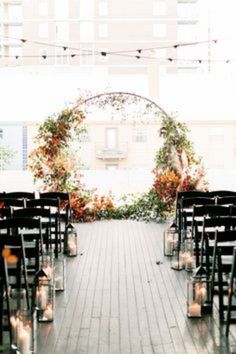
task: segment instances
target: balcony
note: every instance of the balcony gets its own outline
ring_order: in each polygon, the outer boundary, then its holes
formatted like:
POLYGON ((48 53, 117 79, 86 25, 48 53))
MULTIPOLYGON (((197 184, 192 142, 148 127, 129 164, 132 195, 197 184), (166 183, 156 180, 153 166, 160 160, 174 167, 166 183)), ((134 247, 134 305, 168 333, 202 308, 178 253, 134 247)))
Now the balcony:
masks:
POLYGON ((96 144, 95 149, 96 147, 96 156, 98 159, 107 160, 121 160, 127 158, 127 144, 121 144, 115 148, 110 148, 100 144, 96 144))

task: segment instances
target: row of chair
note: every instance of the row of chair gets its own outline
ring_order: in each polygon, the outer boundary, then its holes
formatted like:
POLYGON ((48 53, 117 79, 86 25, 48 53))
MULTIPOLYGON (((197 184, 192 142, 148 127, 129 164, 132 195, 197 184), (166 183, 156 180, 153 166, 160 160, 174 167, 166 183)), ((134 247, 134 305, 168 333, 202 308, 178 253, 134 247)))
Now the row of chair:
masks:
MULTIPOLYGON (((26 293, 27 307, 31 306, 32 288, 35 277, 40 268, 40 263, 48 250, 52 250, 56 258, 63 249, 63 238, 65 231, 65 226, 69 221, 71 217, 70 201, 68 193, 60 193, 56 192, 44 193, 39 194, 38 199, 34 193, 22 192, 15 192, 13 193, 0 193, 0 251, 1 255, 0 274, 0 295, 1 299, 0 304, 0 317, 3 318, 4 311, 3 302, 3 298, 6 298, 8 319, 6 328, 11 333, 10 329, 9 306, 9 289, 20 288, 24 288, 26 293), (2 253, 5 250, 9 250, 17 259, 16 263, 10 265, 6 263, 2 253)), ((0 344, 2 344, 2 336, 4 324, 1 319, 0 328, 0 344)))
POLYGON ((189 233, 194 241, 194 250, 196 258, 196 267, 201 266, 205 267, 208 276, 211 280, 212 302, 215 294, 217 294, 219 299, 219 315, 221 323, 226 321, 226 334, 228 337, 230 324, 235 321, 232 317, 232 311, 236 309, 232 301, 235 291, 234 292, 236 273, 235 267, 236 263, 236 192, 232 191, 220 191, 208 192, 189 191, 177 193, 176 208, 176 222, 179 232, 186 236, 189 233), (225 318, 225 312, 227 312, 227 316, 225 318), (225 303, 225 299, 229 300, 225 303))

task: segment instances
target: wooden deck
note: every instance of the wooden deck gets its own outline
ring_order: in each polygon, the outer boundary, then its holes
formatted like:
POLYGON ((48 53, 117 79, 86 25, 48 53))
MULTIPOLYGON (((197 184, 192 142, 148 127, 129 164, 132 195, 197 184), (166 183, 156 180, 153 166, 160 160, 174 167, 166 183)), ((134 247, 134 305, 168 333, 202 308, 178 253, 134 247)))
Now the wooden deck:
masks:
POLYGON ((67 259, 67 288, 65 292, 56 294, 56 317, 53 324, 39 324, 38 353, 63 354, 85 353, 92 354, 96 353, 127 354, 192 353, 236 353, 236 325, 231 325, 231 334, 227 342, 221 334, 218 319, 218 313, 215 307, 213 316, 209 315, 201 319, 188 319, 186 315, 186 283, 187 275, 186 271, 178 272, 170 269, 170 263, 168 259, 163 257, 162 246, 162 233, 165 225, 152 223, 147 224, 133 221, 104 221, 88 224, 79 224, 79 257, 67 259), (161 264, 156 263, 161 260, 161 264))

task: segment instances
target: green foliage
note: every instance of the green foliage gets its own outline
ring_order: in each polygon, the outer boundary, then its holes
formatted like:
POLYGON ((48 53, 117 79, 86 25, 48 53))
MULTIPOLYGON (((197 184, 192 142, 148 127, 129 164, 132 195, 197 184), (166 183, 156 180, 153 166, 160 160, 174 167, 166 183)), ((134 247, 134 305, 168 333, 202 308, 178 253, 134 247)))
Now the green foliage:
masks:
POLYGON ((172 162, 170 157, 173 147, 176 149, 177 153, 181 153, 184 150, 188 155, 189 160, 192 161, 194 160, 194 153, 193 146, 192 142, 188 139, 187 135, 189 131, 185 123, 178 122, 172 118, 164 116, 162 119, 162 123, 160 131, 160 135, 164 140, 163 146, 157 152, 155 160, 157 169, 165 170, 166 168, 173 169, 172 162))
POLYGON ((12 159, 15 153, 15 151, 14 151, 8 147, 6 147, 2 145, 0 145, 0 162, 1 170, 4 170, 8 166, 12 159))
POLYGON ((96 219, 128 219, 147 222, 152 221, 156 221, 165 220, 168 215, 165 211, 165 204, 158 196, 152 188, 148 192, 136 194, 129 194, 122 197, 120 201, 120 205, 112 209, 107 208, 102 210, 96 214, 96 219))

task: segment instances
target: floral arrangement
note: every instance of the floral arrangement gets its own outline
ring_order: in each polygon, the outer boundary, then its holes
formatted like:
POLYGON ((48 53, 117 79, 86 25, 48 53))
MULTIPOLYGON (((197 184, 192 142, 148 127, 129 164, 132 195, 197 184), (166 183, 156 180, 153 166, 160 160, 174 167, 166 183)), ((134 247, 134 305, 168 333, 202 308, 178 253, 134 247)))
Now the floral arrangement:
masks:
POLYGON ((50 117, 39 127, 38 133, 35 139, 36 147, 29 157, 30 161, 29 168, 33 173, 35 181, 40 180, 42 181, 42 189, 53 191, 75 191, 81 189, 79 169, 81 164, 77 156, 78 155, 71 146, 71 141, 74 136, 79 137, 86 129, 83 123, 85 117, 83 112, 78 109, 65 109, 56 116, 50 117))
MULTIPOLYGON (((47 118, 40 126, 35 140, 36 148, 30 155, 30 162, 29 167, 34 176, 34 180, 43 182, 40 189, 50 191, 65 191, 70 192, 72 210, 75 220, 83 222, 105 219, 125 219, 129 218, 137 220, 158 220, 165 218, 173 212, 176 191, 201 189, 206 190, 208 186, 204 178, 205 174, 200 158, 196 158, 192 144, 187 137, 188 130, 185 124, 179 122, 162 113, 160 135, 164 140, 162 147, 157 152, 155 161, 157 166, 153 169, 154 177, 154 183, 146 193, 124 196, 117 207, 114 197, 110 192, 107 196, 99 196, 95 190, 87 190, 81 181, 79 153, 74 148, 72 144, 73 138, 79 139, 86 130, 84 122, 85 118, 84 112, 78 108, 64 110, 57 115, 47 118)), ((116 93, 114 97, 109 98, 105 97, 104 105, 113 102, 116 109, 123 103, 124 97, 116 93)), ((161 113, 156 111, 156 106, 153 115, 161 113)), ((135 103, 139 97, 134 95, 135 103)), ((149 102, 149 108, 153 105, 149 102)))
POLYGON ((194 151, 192 142, 187 137, 188 130, 186 124, 178 122, 174 119, 169 117, 164 117, 162 120, 162 125, 160 130, 160 134, 164 139, 163 145, 156 154, 156 167, 153 171, 155 176, 153 188, 161 200, 165 201, 166 211, 167 213, 172 212, 177 191, 198 190, 208 190, 208 184, 205 178, 205 171, 201 159, 196 157, 194 151))

